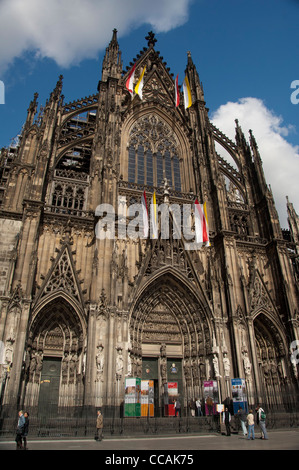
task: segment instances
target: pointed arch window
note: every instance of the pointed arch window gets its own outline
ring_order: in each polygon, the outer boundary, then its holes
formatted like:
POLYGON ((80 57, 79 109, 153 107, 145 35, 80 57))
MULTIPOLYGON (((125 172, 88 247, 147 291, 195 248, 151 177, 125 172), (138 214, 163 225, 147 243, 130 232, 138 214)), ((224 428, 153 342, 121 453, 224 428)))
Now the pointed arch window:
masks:
POLYGON ((164 121, 154 115, 150 115, 142 118, 137 121, 130 132, 128 150, 128 182, 157 187, 161 186, 164 178, 167 178, 169 186, 176 191, 182 191, 181 170, 181 165, 179 157, 179 147, 177 139, 173 132, 164 121))

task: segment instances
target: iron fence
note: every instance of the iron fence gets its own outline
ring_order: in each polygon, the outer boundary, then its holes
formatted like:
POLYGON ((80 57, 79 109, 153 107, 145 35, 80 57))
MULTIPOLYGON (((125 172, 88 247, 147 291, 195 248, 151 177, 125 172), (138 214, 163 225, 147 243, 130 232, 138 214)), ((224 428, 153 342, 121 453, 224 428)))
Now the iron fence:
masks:
MULTIPOLYGON (((2 404, 0 411, 0 438, 14 437, 18 416, 18 412, 21 408, 29 413, 31 437, 41 437, 58 438, 65 437, 74 438, 78 437, 85 438, 92 438, 95 434, 97 411, 100 408, 104 417, 104 435, 111 436, 150 435, 188 433, 201 433, 220 432, 220 416, 214 409, 213 414, 208 415, 206 407, 202 407, 202 415, 198 416, 192 410, 190 403, 184 402, 182 408, 181 417, 165 416, 165 408, 157 405, 154 410, 154 416, 126 417, 124 403, 119 403, 119 397, 113 397, 89 397, 89 404, 83 404, 80 400, 74 401, 74 397, 63 397, 63 404, 48 402, 30 406, 19 400, 12 400, 11 404, 2 404)), ((256 397, 248 397, 248 408, 255 408, 256 404, 261 404, 267 414, 267 429, 299 427, 299 405, 298 396, 291 395, 284 397, 284 401, 278 405, 273 401, 266 403, 256 397)), ((234 412, 233 401, 229 400, 224 404, 228 405, 233 417, 232 422, 233 432, 238 432, 240 425, 238 417, 234 412)), ((26 397, 27 404, 31 402, 30 397, 26 397)))

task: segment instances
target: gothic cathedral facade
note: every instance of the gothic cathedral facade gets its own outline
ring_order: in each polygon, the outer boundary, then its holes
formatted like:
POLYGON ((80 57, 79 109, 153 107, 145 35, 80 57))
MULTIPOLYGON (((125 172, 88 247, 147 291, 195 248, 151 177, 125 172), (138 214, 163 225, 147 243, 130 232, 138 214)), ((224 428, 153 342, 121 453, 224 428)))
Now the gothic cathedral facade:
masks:
POLYGON ((19 403, 35 407, 47 393, 61 406, 102 406, 122 403, 126 376, 150 379, 155 382, 155 399, 160 403, 165 383, 176 380, 182 399, 202 397, 204 382, 211 380, 217 382, 219 401, 232 396, 231 378, 244 378, 249 399, 277 406, 298 392, 298 370, 290 348, 299 338, 298 265, 299 220, 291 202, 287 201, 290 230, 281 229, 271 190, 266 183, 258 147, 251 130, 248 143, 237 120, 235 143, 222 133, 209 119, 202 86, 190 52, 187 56, 186 76, 189 80, 193 105, 186 110, 183 104, 174 106, 175 80, 156 48, 156 39, 151 32, 146 39, 148 43, 134 60, 136 82, 145 68, 143 96, 132 97, 125 86, 133 64, 124 71, 115 29, 105 54, 97 94, 65 104, 61 76, 44 107, 37 113, 37 93, 30 104, 18 146, 1 150, 0 337, 2 344, 1 387, 2 403, 19 403), (144 190, 149 201, 155 191, 158 203, 175 204, 180 207, 206 202, 211 246, 188 250, 184 238, 174 237, 171 229, 167 238, 120 237, 118 227, 130 224, 129 206, 140 203, 144 190), (95 236, 96 208, 104 203, 116 209, 115 225, 106 225, 106 237, 95 236))

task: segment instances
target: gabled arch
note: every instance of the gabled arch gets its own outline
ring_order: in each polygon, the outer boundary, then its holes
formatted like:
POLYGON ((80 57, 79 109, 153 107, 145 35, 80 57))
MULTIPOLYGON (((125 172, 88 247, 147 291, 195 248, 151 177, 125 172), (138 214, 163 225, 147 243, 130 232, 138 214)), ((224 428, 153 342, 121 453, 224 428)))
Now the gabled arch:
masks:
POLYGON ((87 322, 84 310, 78 303, 74 297, 70 295, 62 289, 59 289, 45 296, 36 304, 32 313, 31 320, 29 327, 30 331, 34 329, 36 324, 39 320, 40 315, 42 315, 44 311, 47 311, 56 305, 63 305, 68 307, 70 311, 73 315, 74 321, 80 324, 80 327, 83 332, 86 333, 87 327, 87 322))
POLYGON ((132 304, 129 316, 130 334, 133 349, 140 351, 142 342, 142 330, 147 318, 150 314, 159 304, 164 305, 176 321, 182 335, 183 349, 184 357, 195 357, 205 355, 211 353, 213 331, 212 330, 212 319, 209 313, 208 306, 200 296, 196 293, 194 288, 173 268, 166 267, 158 272, 153 274, 149 280, 140 288, 135 300, 132 304))
POLYGON ((261 307, 255 311, 253 318, 253 322, 256 332, 260 333, 263 332, 263 340, 270 338, 276 348, 278 355, 282 356, 286 354, 288 350, 288 346, 286 340, 286 333, 283 326, 278 318, 271 312, 263 307, 261 307))

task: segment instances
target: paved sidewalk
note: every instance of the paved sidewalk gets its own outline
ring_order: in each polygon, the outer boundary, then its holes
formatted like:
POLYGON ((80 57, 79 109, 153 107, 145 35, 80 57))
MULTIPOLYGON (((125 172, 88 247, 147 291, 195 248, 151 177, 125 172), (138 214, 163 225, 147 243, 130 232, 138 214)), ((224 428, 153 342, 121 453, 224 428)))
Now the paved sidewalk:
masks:
MULTIPOLYGON (((141 451, 178 451, 229 450, 299 450, 299 429, 292 430, 269 431, 269 440, 263 440, 259 439, 260 431, 256 431, 257 439, 248 441, 241 435, 232 434, 230 437, 218 434, 186 435, 180 436, 176 435, 167 437, 163 436, 157 437, 112 438, 107 436, 103 441, 99 442, 89 439, 32 439, 28 438, 28 444, 29 450, 93 450, 110 451, 109 456, 111 452, 124 451, 132 451, 132 455, 141 451)), ((0 443, 0 451, 5 450, 14 450, 16 446, 13 440, 2 440, 0 443)))

